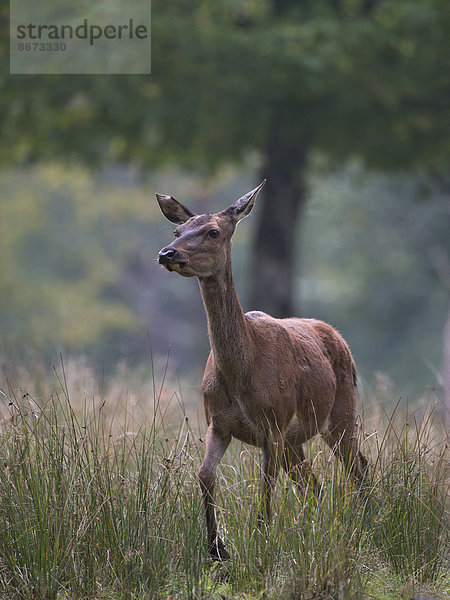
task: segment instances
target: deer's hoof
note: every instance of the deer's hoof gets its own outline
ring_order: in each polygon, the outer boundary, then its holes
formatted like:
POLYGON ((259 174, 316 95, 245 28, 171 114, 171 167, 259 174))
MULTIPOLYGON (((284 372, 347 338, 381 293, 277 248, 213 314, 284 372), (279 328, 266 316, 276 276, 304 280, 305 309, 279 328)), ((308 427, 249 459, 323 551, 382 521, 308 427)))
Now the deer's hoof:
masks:
POLYGON ((209 546, 209 553, 211 560, 216 561, 225 561, 230 559, 230 556, 223 542, 220 538, 216 538, 209 546))

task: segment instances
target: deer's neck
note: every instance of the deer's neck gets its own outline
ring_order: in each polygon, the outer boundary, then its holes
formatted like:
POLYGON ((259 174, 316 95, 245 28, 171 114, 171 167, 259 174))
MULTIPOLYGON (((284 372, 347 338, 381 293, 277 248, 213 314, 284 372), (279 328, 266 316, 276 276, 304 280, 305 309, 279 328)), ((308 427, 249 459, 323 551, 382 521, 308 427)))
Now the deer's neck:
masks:
POLYGON ((238 298, 230 265, 225 272, 216 277, 212 277, 199 280, 203 300, 207 316, 209 337, 215 365, 230 382, 244 381, 246 372, 248 376, 251 353, 248 330, 244 314, 238 298))

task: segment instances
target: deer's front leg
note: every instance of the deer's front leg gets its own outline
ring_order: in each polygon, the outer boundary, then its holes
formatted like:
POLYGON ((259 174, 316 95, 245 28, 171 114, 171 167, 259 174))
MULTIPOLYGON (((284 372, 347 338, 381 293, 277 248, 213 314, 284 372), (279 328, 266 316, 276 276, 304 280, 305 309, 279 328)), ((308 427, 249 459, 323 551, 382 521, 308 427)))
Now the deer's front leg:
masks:
POLYGON ((217 432, 211 424, 208 428, 206 436, 206 451, 204 459, 198 473, 199 480, 204 502, 205 509, 208 540, 208 548, 210 556, 213 560, 227 560, 229 555, 225 548, 224 544, 218 534, 214 503, 214 489, 216 477, 216 469, 222 458, 231 440, 231 435, 225 436, 217 432))

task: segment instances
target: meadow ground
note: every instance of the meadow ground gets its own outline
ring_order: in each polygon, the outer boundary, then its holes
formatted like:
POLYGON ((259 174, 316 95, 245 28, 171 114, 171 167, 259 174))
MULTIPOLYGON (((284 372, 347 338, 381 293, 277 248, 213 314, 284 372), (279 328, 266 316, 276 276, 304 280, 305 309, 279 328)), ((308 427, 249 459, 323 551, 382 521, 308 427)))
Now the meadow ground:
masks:
POLYGON ((319 501, 309 490, 300 493, 283 474, 278 481, 274 501, 274 522, 266 534, 256 529, 259 500, 259 455, 255 449, 235 443, 218 469, 217 502, 220 527, 232 559, 223 565, 208 562, 202 506, 196 475, 203 453, 202 433, 204 429, 186 408, 180 387, 166 380, 164 366, 158 381, 153 376, 134 393, 126 384, 126 373, 103 385, 77 363, 66 366, 61 363, 50 376, 37 368, 33 376, 21 377, 21 382, 1 381, 0 400, 2 419, 0 431, 0 598, 47 599, 221 600, 408 599, 415 597, 449 598, 450 580, 448 573, 449 539, 445 431, 430 399, 408 408, 398 405, 384 412, 372 398, 372 410, 366 405, 361 445, 372 466, 365 495, 360 494, 327 448, 317 439, 307 444, 307 452, 321 486, 319 501))

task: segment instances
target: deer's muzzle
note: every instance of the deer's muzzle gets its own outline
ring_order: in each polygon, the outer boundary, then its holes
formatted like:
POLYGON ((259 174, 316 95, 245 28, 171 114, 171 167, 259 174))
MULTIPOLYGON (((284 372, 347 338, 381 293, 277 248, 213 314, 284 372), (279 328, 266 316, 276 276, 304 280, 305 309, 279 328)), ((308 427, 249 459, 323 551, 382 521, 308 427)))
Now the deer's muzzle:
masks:
POLYGON ((162 249, 159 254, 158 262, 170 271, 174 271, 173 266, 177 266, 179 269, 183 269, 187 262, 183 260, 179 251, 169 246, 162 249))

